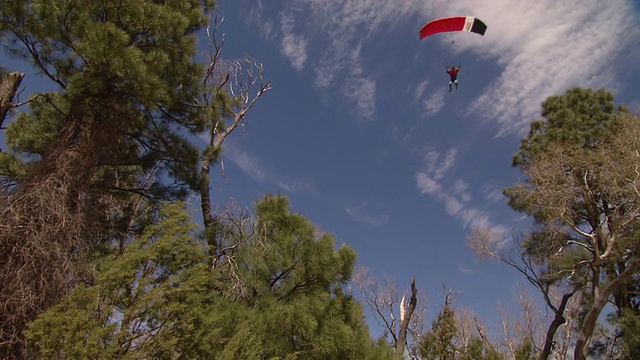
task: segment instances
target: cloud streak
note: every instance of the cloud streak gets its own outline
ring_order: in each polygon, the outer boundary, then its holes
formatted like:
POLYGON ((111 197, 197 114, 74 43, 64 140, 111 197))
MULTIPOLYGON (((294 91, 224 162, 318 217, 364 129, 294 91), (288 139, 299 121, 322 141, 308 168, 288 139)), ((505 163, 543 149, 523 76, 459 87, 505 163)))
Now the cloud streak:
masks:
MULTIPOLYGON (((498 234, 503 235, 508 231, 507 227, 493 222, 488 213, 471 205, 472 197, 469 191, 469 185, 461 179, 447 180, 449 173, 454 169, 457 155, 457 150, 453 148, 443 153, 432 150, 425 153, 423 157, 424 163, 423 169, 417 172, 415 176, 416 184, 417 188, 420 193, 434 198, 442 202, 447 214, 460 220, 465 228, 470 229, 475 229, 490 228, 498 234)), ((488 192, 487 196, 495 196, 495 194, 488 192)))
POLYGON ((352 217, 356 222, 360 223, 369 228, 373 228, 386 225, 389 221, 389 216, 384 214, 373 214, 365 210, 368 204, 367 201, 359 206, 353 207, 345 206, 344 208, 348 215, 352 217))
POLYGON ((281 30, 282 34, 281 49, 282 54, 287 58, 288 58, 292 66, 298 71, 303 69, 308 58, 307 49, 307 39, 301 35, 297 35, 293 32, 294 22, 293 18, 286 14, 281 14, 281 30))
MULTIPOLYGON (((638 60, 632 58, 640 44, 640 21, 633 0, 596 0, 570 1, 544 0, 452 0, 440 3, 417 0, 307 0, 251 5, 266 26, 265 37, 277 42, 283 55, 295 70, 311 72, 317 89, 339 92, 351 105, 358 118, 367 122, 376 121, 376 105, 381 87, 377 82, 381 74, 375 74, 369 51, 375 48, 381 61, 396 59, 397 53, 380 51, 379 40, 399 27, 443 16, 476 15, 488 25, 487 33, 481 37, 474 34, 452 34, 457 45, 448 49, 476 58, 491 67, 492 76, 478 96, 471 101, 463 113, 475 120, 494 125, 495 136, 521 136, 526 133, 530 122, 539 116, 541 102, 549 96, 559 94, 574 86, 606 88, 615 92, 625 71, 615 68, 614 63, 636 68, 638 60), (267 15, 281 20, 281 27, 275 27, 267 15), (265 7, 278 10, 266 12, 265 7)), ((424 167, 415 174, 416 187, 421 193, 441 201, 447 213, 457 218, 468 228, 490 225, 495 226, 485 212, 470 205, 473 200, 464 180, 444 179, 454 168, 457 150, 451 149, 443 153, 433 151, 426 153, 424 167)), ((412 105, 421 107, 423 117, 436 116, 445 106, 446 90, 435 90, 427 80, 418 77, 405 85, 413 90, 409 96, 412 105)), ((483 199, 491 203, 504 199, 497 189, 487 189, 483 199)), ((435 36, 432 41, 451 42, 451 37, 435 36)))
POLYGON ((481 0, 469 1, 452 1, 435 9, 438 14, 455 12, 476 15, 487 23, 489 28, 482 40, 461 37, 455 41, 460 51, 467 50, 494 60, 501 69, 499 75, 471 105, 467 112, 498 124, 497 136, 522 135, 528 128, 529 122, 539 115, 541 102, 549 96, 562 93, 567 89, 575 86, 616 89, 618 83, 615 70, 611 64, 621 52, 633 44, 637 45, 640 37, 637 14, 633 9, 632 1, 616 0, 607 3, 596 0, 576 2, 570 1, 560 2, 549 0, 535 1, 498 0, 489 2, 481 0))
MULTIPOLYGON (((341 92, 354 106, 355 112, 359 119, 366 121, 373 121, 376 112, 377 86, 376 82, 363 66, 363 46, 371 42, 381 29, 393 29, 399 19, 406 18, 425 8, 420 1, 405 1, 391 2, 384 0, 308 0, 303 2, 289 2, 282 6, 278 12, 281 20, 280 33, 278 37, 282 54, 287 58, 294 69, 302 71, 311 56, 308 44, 312 35, 316 44, 323 44, 315 49, 317 57, 312 66, 315 74, 315 87, 326 90, 336 85, 341 92)), ((251 10, 253 19, 260 19, 269 30, 273 29, 273 22, 267 18, 264 3, 258 2, 251 10)), ((251 21, 254 26, 260 25, 257 21, 251 21)))
POLYGON ((306 192, 315 193, 317 190, 315 183, 311 180, 297 179, 285 179, 273 173, 273 171, 263 167, 261 162, 257 156, 237 146, 235 142, 227 140, 225 148, 224 157, 231 161, 255 181, 260 182, 267 182, 275 185, 285 191, 295 193, 306 192))
MULTIPOLYGON (((265 5, 261 1, 252 7, 252 17, 260 19, 265 36, 278 39, 282 53, 297 71, 306 68, 310 58, 318 59, 312 64, 316 87, 327 90, 335 86, 354 104, 354 108, 362 120, 374 121, 378 88, 370 69, 366 68, 363 60, 368 57, 363 52, 367 45, 374 45, 380 36, 401 24, 414 23, 416 18, 432 19, 443 16, 462 15, 475 15, 487 23, 488 30, 484 37, 468 36, 457 36, 454 51, 471 53, 496 65, 499 73, 486 87, 482 94, 471 103, 466 114, 495 124, 497 136, 521 135, 527 130, 529 122, 539 115, 541 102, 548 96, 558 94, 573 86, 602 87, 615 91, 618 83, 616 76, 623 76, 610 66, 622 52, 640 45, 640 31, 638 13, 631 0, 613 0, 605 2, 600 0, 569 1, 541 0, 533 2, 524 0, 455 0, 439 3, 416 0, 397 1, 377 0, 308 0, 288 2, 278 5, 281 24, 279 34, 275 35, 274 23, 263 15, 265 5), (315 55, 310 55, 309 42, 313 36, 315 55)), ((422 102, 423 116, 431 116, 439 112, 444 104, 444 94, 435 92, 422 102)), ((425 92, 427 82, 415 84, 416 96, 425 92)), ((435 36, 433 41, 449 42, 449 38, 435 36)), ((633 66, 634 59, 627 58, 628 65, 633 66)))

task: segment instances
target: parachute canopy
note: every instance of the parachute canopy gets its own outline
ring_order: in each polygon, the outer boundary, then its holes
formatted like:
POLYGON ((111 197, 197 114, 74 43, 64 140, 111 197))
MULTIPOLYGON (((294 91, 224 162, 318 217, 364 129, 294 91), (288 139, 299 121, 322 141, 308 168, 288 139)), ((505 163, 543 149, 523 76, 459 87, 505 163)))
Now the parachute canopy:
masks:
POLYGON ((482 21, 474 17, 464 16, 457 17, 452 17, 436 19, 424 25, 420 31, 420 39, 423 39, 429 36, 437 33, 446 32, 466 31, 484 35, 487 27, 482 21))

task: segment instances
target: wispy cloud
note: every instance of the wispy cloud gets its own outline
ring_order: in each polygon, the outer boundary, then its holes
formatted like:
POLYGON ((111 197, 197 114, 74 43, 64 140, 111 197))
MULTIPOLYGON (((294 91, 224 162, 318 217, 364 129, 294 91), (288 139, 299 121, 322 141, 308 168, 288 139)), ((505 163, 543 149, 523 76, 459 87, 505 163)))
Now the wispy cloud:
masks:
POLYGON ((367 207, 368 203, 364 201, 361 205, 354 207, 345 206, 344 208, 347 213, 356 221, 362 224, 367 227, 372 228, 382 226, 388 224, 389 220, 389 216, 385 214, 375 214, 367 211, 367 207))
POLYGON ((272 40, 277 35, 275 30, 276 28, 274 19, 270 19, 269 17, 264 15, 264 5, 262 0, 257 0, 259 1, 254 2, 252 7, 247 16, 246 20, 247 24, 252 25, 258 29, 260 34, 264 39, 268 40, 272 40))
MULTIPOLYGON (((278 40, 283 54, 296 70, 302 70, 310 57, 308 47, 309 37, 303 34, 311 34, 322 47, 316 45, 317 57, 313 64, 315 75, 315 86, 321 89, 327 89, 336 85, 355 106, 356 114, 361 120, 370 121, 375 117, 377 86, 371 75, 366 73, 363 64, 363 45, 371 41, 383 27, 387 31, 398 24, 398 20, 412 16, 426 7, 421 1, 404 1, 390 2, 386 0, 310 0, 302 2, 289 2, 281 6, 278 12, 282 23, 278 40)), ((260 1, 253 8, 252 13, 254 18, 264 19, 266 6, 260 1)), ((265 21, 269 29, 272 29, 272 21, 265 21)), ((258 27, 258 22, 251 23, 258 27)))
POLYGON ((285 181, 279 180, 275 180, 274 183, 281 188, 286 191, 294 193, 306 192, 311 193, 316 193, 317 189, 315 183, 310 180, 289 180, 285 181))
MULTIPOLYGON (((469 53, 494 63, 498 72, 479 97, 470 104, 466 114, 496 124, 496 135, 522 135, 528 127, 529 122, 538 116, 541 102, 549 96, 561 93, 573 86, 607 88, 616 92, 619 81, 618 76, 624 76, 624 72, 616 70, 611 64, 615 62, 630 66, 636 66, 633 49, 640 45, 640 20, 633 0, 598 0, 570 1, 544 0, 535 1, 509 0, 453 0, 438 3, 419 0, 392 1, 384 0, 309 0, 270 4, 257 1, 250 15, 261 20, 253 22, 267 38, 277 38, 283 54, 297 70, 313 66, 316 87, 326 90, 336 85, 354 104, 358 114, 364 119, 370 121, 375 117, 376 81, 362 60, 369 58, 363 51, 385 33, 421 17, 427 20, 441 16, 472 15, 479 17, 489 26, 485 37, 457 35, 454 51, 469 53), (266 18, 264 8, 276 6, 281 22, 278 35, 273 20, 266 18), (314 64, 308 64, 311 57, 309 46, 310 36, 314 37, 314 64)), ((444 92, 434 92, 421 102, 424 116, 431 116, 439 112, 444 104, 444 92)), ((428 83, 420 81, 415 87, 415 95, 422 99, 428 83)), ((432 41, 450 41, 448 37, 436 37, 432 41)))
POLYGON ((454 167, 457 155, 457 150, 453 148, 443 153, 434 150, 426 151, 423 158, 424 162, 424 168, 417 172, 415 176, 417 189, 421 193, 432 197, 442 202, 446 213, 460 220, 465 228, 472 229, 490 228, 497 233, 502 235, 507 233, 507 227, 493 222, 487 212, 471 205, 472 196, 469 191, 469 184, 461 179, 450 179, 449 173, 454 167))
POLYGON ((234 163, 255 181, 272 183, 285 191, 295 193, 306 192, 314 194, 317 190, 315 183, 311 180, 303 179, 294 179, 283 177, 277 174, 271 169, 264 168, 258 156, 245 150, 240 147, 233 141, 227 141, 225 148, 224 157, 234 163))
POLYGON ((362 120, 368 122, 374 119, 375 112, 376 90, 376 84, 373 80, 361 78, 354 78, 353 80, 344 84, 342 91, 345 96, 354 103, 356 113, 359 115, 362 120))
POLYGON ((426 118, 436 115, 444 106, 445 102, 445 91, 441 89, 431 90, 431 85, 428 79, 425 79, 416 86, 414 90, 414 101, 422 106, 422 116, 426 118))
POLYGON ((428 98, 424 100, 422 104, 423 106, 423 116, 426 117, 432 116, 438 113, 443 107, 445 103, 445 94, 444 90, 438 90, 440 91, 435 91, 430 94, 428 98))
POLYGON ((499 136, 508 135, 521 135, 527 130, 529 122, 540 114, 540 103, 549 96, 561 93, 573 86, 593 87, 597 88, 604 87, 615 91, 618 83, 615 70, 611 63, 628 47, 640 44, 640 29, 637 11, 633 11, 633 2, 628 0, 615 0, 604 2, 597 0, 558 2, 553 0, 531 1, 499 0, 488 2, 483 0, 459 1, 454 0, 435 7, 436 15, 456 13, 476 15, 488 24, 488 30, 483 38, 461 37, 456 39, 457 48, 461 51, 466 50, 494 60, 501 69, 499 75, 473 103, 469 109, 469 113, 497 123, 499 136))
POLYGON ((239 167, 247 174, 253 179, 257 181, 262 181, 266 179, 266 172, 260 165, 256 158, 246 151, 243 150, 238 147, 230 144, 232 142, 227 142, 229 143, 224 154, 225 156, 233 162, 239 167))
POLYGON ((485 187, 485 192, 484 196, 487 201, 495 203, 502 202, 506 201, 506 198, 503 193, 501 189, 493 185, 489 185, 485 187))
POLYGON ((293 32, 294 24, 294 20, 290 15, 282 13, 281 18, 281 31, 282 33, 281 50, 284 56, 288 58, 292 66, 297 70, 302 70, 308 57, 307 52, 307 39, 301 35, 297 35, 293 32))

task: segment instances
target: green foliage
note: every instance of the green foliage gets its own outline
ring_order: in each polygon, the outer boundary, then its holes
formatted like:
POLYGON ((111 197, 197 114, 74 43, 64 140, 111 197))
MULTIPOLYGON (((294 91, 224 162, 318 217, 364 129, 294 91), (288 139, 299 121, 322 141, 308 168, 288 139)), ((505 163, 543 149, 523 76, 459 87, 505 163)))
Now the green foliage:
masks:
POLYGON ((159 1, 149 0, 77 0, 50 0, 0 1, 0 45, 6 53, 32 65, 37 73, 57 86, 52 92, 38 95, 30 104, 31 111, 20 114, 6 127, 6 141, 9 148, 0 155, 1 207, 11 210, 0 214, 0 223, 12 230, 0 232, 0 247, 15 250, 0 252, 0 294, 0 302, 11 312, 0 315, 0 352, 10 352, 19 358, 24 344, 21 332, 40 312, 59 301, 67 290, 82 281, 91 281, 87 263, 95 256, 110 252, 114 243, 121 252, 130 236, 140 233, 146 223, 141 221, 143 213, 152 213, 155 205, 162 200, 183 198, 198 182, 198 151, 189 141, 186 133, 203 131, 208 125, 193 102, 201 90, 203 67, 195 62, 197 33, 208 21, 206 14, 215 3, 210 0, 159 1), (50 222, 61 216, 39 216, 50 211, 51 204, 41 200, 46 191, 56 195, 56 211, 73 219, 73 227, 50 222), (14 348, 5 351, 5 344, 14 348))
MULTIPOLYGON (((594 90, 575 88, 562 95, 550 97, 544 102, 542 114, 545 120, 532 123, 528 137, 523 139, 519 151, 514 156, 512 165, 520 167, 526 177, 524 181, 506 189, 504 193, 513 209, 530 215, 536 223, 523 240, 523 257, 528 271, 533 271, 536 284, 542 292, 548 295, 550 286, 565 294, 580 293, 580 311, 573 319, 576 323, 576 357, 583 358, 599 317, 608 300, 612 299, 618 309, 634 307, 637 302, 633 274, 637 274, 639 264, 633 256, 639 247, 637 239, 637 212, 640 205, 637 195, 638 183, 637 171, 640 128, 640 118, 626 114, 626 107, 614 105, 613 95, 604 90, 594 90)), ((555 305, 548 301, 548 305, 553 309, 555 305)))
POLYGON ((481 338, 477 337, 472 337, 468 344, 462 351, 461 360, 504 360, 505 356, 492 346, 487 346, 481 338))
POLYGON ((172 358, 249 359, 266 358, 289 359, 325 359, 330 358, 391 359, 391 351, 387 344, 371 341, 364 320, 362 306, 343 291, 342 286, 349 279, 356 256, 351 248, 344 246, 335 251, 331 235, 316 236, 316 232, 309 220, 300 215, 289 213, 287 199, 282 196, 269 196, 257 204, 257 215, 253 228, 254 236, 236 243, 241 250, 229 256, 238 267, 218 266, 212 268, 207 247, 194 236, 195 227, 183 208, 184 204, 167 204, 161 210, 157 224, 149 226, 141 237, 129 245, 123 255, 110 257, 99 269, 95 285, 78 287, 58 305, 46 312, 32 323, 27 333, 31 355, 40 358, 172 358))
MULTIPOLYGON (((195 32, 207 22, 204 11, 213 5, 212 1, 204 1, 205 9, 199 0, 158 2, 149 0, 117 1, 86 1, 40 0, 10 7, 3 16, 22 20, 7 26, 5 35, 8 52, 29 61, 62 90, 60 94, 50 94, 31 104, 32 112, 21 116, 10 125, 11 150, 28 155, 38 155, 26 159, 49 162, 69 151, 79 152, 84 171, 92 171, 96 166, 136 168, 139 176, 158 166, 173 178, 195 188, 198 152, 181 133, 180 128, 196 132, 204 131, 206 122, 191 105, 199 92, 203 68, 192 60, 196 53, 195 32)), ((0 173, 0 176, 12 176, 12 173, 0 173)), ((85 179, 93 175, 81 174, 85 179)))
POLYGON ((183 209, 184 204, 178 203, 165 206, 160 215, 161 220, 158 224, 148 227, 142 237, 130 245, 124 255, 107 260, 98 275, 94 286, 79 286, 62 302, 49 310, 31 324, 27 332, 29 347, 33 355, 39 358, 136 358, 140 357, 171 358, 176 354, 206 354, 209 347, 210 338, 215 332, 214 328, 207 329, 220 316, 213 312, 215 304, 211 290, 214 277, 207 271, 205 249, 193 240, 194 225, 183 209))
POLYGON ((266 357, 283 357, 288 354, 298 353, 304 359, 341 358, 363 354, 362 342, 366 340, 361 305, 343 291, 342 287, 350 278, 357 256, 351 247, 343 246, 334 251, 334 238, 328 234, 317 237, 316 230, 309 220, 300 214, 290 214, 288 200, 283 196, 266 196, 256 207, 255 235, 251 245, 239 254, 245 265, 242 270, 242 276, 246 281, 248 292, 247 300, 252 307, 257 309, 260 320, 254 322, 263 325, 267 330, 262 345, 266 357))
POLYGON ((291 214, 288 209, 288 200, 283 196, 268 196, 257 205, 257 221, 255 225, 258 232, 254 241, 260 245, 248 249, 246 256, 253 261, 247 275, 251 282, 250 287, 259 293, 269 292, 275 299, 282 300, 296 292, 333 291, 338 289, 350 279, 357 256, 351 247, 344 246, 334 251, 334 238, 327 233, 316 239, 316 230, 309 220, 298 214, 291 214), (278 264, 277 268, 272 266, 278 264))
POLYGON ((60 111, 69 111, 68 105, 59 94, 50 94, 48 98, 42 97, 37 98, 30 103, 31 112, 29 114, 23 113, 8 127, 5 134, 7 146, 15 152, 34 155, 41 158, 52 152, 51 145, 55 143, 57 130, 62 126, 62 119, 58 116, 60 111))
POLYGON ((424 335, 420 343, 419 351, 421 356, 425 359, 432 360, 451 360, 455 359, 457 348, 457 329, 454 310, 447 304, 433 322, 431 330, 424 335))
POLYGON ((514 356, 514 360, 531 360, 535 359, 535 352, 533 340, 531 338, 527 338, 523 340, 523 341, 516 349, 514 356))
POLYGON ((630 309, 624 309, 618 317, 614 320, 614 324, 619 326, 622 338, 624 342, 623 346, 627 353, 631 355, 631 359, 636 359, 640 358, 640 315, 636 312, 630 309))
MULTIPOLYGON (((545 120, 532 123, 528 137, 524 138, 518 152, 514 155, 513 166, 520 166, 527 177, 525 181, 504 190, 512 209, 530 214, 539 226, 529 233, 523 244, 524 253, 536 264, 545 264, 547 281, 552 284, 574 270, 574 265, 589 260, 593 254, 592 247, 596 253, 604 252, 608 242, 604 238, 594 244, 591 239, 583 237, 577 229, 587 233, 599 234, 603 225, 613 227, 602 232, 621 231, 615 221, 626 222, 626 207, 619 207, 618 204, 628 203, 629 187, 621 181, 623 176, 610 176, 619 172, 619 168, 634 167, 621 152, 629 145, 615 146, 616 142, 625 137, 623 128, 636 121, 634 117, 628 116, 624 107, 615 105, 611 94, 606 91, 575 88, 560 96, 553 96, 544 101, 542 114, 545 120), (583 243, 584 247, 567 246, 569 240, 572 244, 583 243), (602 225, 601 219, 606 215, 611 221, 602 225), (556 252, 562 248, 562 255, 556 252)), ((578 271, 572 279, 577 284, 588 280, 578 271)))
POLYGON ((612 94, 603 89, 596 91, 580 88, 569 89, 565 94, 558 96, 551 96, 542 103, 542 115, 545 120, 538 120, 531 123, 528 137, 523 139, 519 150, 513 157, 513 166, 522 166, 529 163, 542 153, 546 151, 551 143, 558 143, 567 144, 581 148, 591 148, 601 141, 606 141, 610 136, 611 128, 620 120, 618 115, 626 113, 626 108, 622 106, 615 107, 612 94))

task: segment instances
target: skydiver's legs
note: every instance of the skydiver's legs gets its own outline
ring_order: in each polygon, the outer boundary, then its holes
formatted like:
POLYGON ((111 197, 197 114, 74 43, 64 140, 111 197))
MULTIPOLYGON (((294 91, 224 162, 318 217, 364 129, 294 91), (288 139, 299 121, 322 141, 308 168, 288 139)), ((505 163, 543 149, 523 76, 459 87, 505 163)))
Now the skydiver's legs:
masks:
POLYGON ((449 92, 453 91, 452 90, 452 85, 453 81, 450 81, 449 84, 449 92))
POLYGON ((457 79, 454 81, 456 90, 458 90, 458 83, 457 79))

